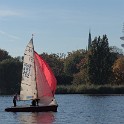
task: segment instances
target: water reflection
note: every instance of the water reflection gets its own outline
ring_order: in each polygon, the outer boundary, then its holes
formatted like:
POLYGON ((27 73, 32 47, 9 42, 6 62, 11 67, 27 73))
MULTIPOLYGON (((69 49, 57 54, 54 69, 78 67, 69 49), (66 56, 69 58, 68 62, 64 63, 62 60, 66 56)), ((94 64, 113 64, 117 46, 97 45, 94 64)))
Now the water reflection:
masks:
POLYGON ((33 124, 31 123, 38 124, 53 124, 54 120, 55 122, 54 113, 50 112, 40 112, 38 113, 18 113, 18 117, 17 115, 19 122, 20 120, 21 124, 33 124))

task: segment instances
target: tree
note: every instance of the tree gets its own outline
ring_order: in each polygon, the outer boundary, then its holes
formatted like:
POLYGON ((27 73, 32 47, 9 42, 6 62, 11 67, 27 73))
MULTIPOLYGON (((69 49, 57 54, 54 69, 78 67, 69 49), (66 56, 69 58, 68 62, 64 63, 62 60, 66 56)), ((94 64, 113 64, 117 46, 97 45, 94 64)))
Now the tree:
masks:
POLYGON ((73 78, 73 82, 72 83, 77 85, 80 84, 85 84, 89 83, 88 76, 87 77, 88 73, 87 68, 88 62, 88 58, 87 57, 88 53, 89 52, 85 53, 84 57, 82 59, 78 65, 77 63, 77 67, 80 71, 72 76, 75 78, 73 78))
POLYGON ((114 80, 113 84, 114 83, 119 84, 124 84, 124 56, 122 56, 118 58, 115 62, 113 66, 114 80))
POLYGON ((114 62, 116 57, 111 53, 109 48, 108 39, 106 35, 103 35, 103 38, 100 38, 100 35, 97 39, 97 36, 92 43, 90 54, 88 58, 88 76, 91 83, 96 84, 106 84, 111 80, 109 80, 111 76, 112 72, 112 66, 114 62))
POLYGON ((0 61, 4 61, 3 60, 11 58, 11 57, 12 56, 8 55, 8 52, 4 50, 0 49, 0 61))
POLYGON ((44 53, 40 55, 44 58, 44 59, 49 65, 52 69, 54 73, 56 76, 61 75, 62 75, 64 67, 64 64, 63 59, 61 59, 58 55, 54 54, 47 55, 49 54, 46 53, 44 53))
POLYGON ((123 55, 123 50, 115 46, 110 46, 110 52, 120 55, 123 55))
POLYGON ((64 62, 64 72, 68 75, 73 76, 73 74, 75 74, 79 72, 80 70, 81 69, 77 68, 77 63, 78 65, 84 56, 84 54, 87 52, 84 50, 76 50, 78 51, 74 51, 67 56, 64 62))
POLYGON ((7 59, 2 61, 1 63, 0 61, 0 87, 1 85, 0 89, 2 93, 7 94, 14 94, 16 91, 18 94, 20 87, 21 77, 22 63, 23 62, 21 62, 16 59, 10 58, 12 59, 7 59))

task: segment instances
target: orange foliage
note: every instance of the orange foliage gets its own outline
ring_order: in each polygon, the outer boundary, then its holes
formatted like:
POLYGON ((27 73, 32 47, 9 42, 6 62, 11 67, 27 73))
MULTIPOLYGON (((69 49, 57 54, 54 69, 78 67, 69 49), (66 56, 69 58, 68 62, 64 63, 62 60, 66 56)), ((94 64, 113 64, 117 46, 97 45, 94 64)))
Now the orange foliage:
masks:
POLYGON ((124 57, 119 57, 115 62, 113 66, 113 71, 116 81, 116 83, 120 83, 119 84, 123 82, 124 82, 124 57))

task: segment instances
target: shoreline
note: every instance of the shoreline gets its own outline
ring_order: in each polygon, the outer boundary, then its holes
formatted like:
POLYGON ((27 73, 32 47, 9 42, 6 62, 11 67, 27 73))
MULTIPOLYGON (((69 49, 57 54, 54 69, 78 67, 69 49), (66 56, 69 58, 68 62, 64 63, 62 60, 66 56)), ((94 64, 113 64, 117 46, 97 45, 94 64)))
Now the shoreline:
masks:
POLYGON ((124 85, 79 85, 75 86, 73 85, 69 85, 63 86, 65 85, 61 85, 57 87, 56 94, 84 94, 99 95, 109 95, 116 94, 114 95, 118 94, 116 95, 123 94, 124 96, 124 85))

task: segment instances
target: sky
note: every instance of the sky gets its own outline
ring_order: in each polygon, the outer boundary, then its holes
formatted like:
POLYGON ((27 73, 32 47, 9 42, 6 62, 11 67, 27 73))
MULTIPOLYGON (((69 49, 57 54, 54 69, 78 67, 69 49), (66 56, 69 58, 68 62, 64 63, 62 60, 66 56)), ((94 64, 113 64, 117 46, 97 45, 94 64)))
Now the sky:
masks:
POLYGON ((115 46, 122 49, 121 45, 124 41, 120 40, 120 37, 124 35, 122 31, 124 20, 124 0, 0 0, 0 49, 6 50, 12 57, 23 56, 24 52, 26 46, 30 40, 33 33, 34 45, 35 50, 40 54, 44 52, 49 54, 53 53, 57 54, 59 53, 63 53, 67 54, 69 52, 75 51, 79 49, 86 49, 88 44, 88 40, 89 30, 91 30, 92 40, 96 37, 101 36, 101 37, 105 34, 108 36, 109 46, 115 46))

